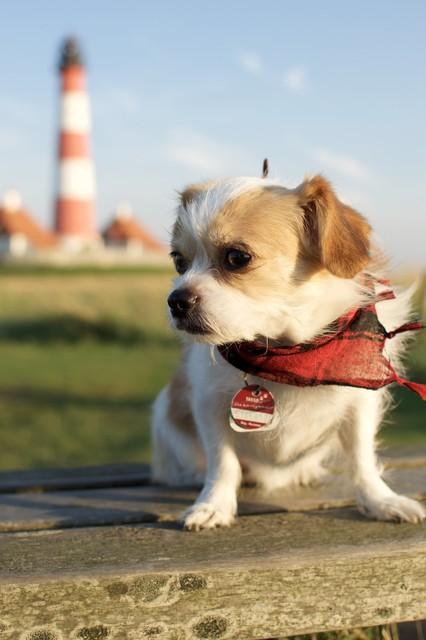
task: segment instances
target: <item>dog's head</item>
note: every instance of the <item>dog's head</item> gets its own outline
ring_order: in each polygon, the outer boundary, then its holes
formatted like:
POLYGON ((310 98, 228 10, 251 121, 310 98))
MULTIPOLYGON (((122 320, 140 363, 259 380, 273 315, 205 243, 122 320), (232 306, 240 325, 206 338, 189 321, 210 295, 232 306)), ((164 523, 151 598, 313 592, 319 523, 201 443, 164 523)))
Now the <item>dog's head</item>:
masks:
POLYGON ((331 275, 341 279, 352 279, 365 267, 369 259, 369 224, 359 213, 339 201, 328 182, 320 176, 307 180, 292 191, 265 179, 239 178, 189 186, 181 195, 172 237, 171 252, 178 275, 168 301, 173 322, 177 328, 191 334, 200 341, 217 344, 264 337, 276 338, 282 335, 287 320, 300 302, 300 290, 306 285, 331 275))

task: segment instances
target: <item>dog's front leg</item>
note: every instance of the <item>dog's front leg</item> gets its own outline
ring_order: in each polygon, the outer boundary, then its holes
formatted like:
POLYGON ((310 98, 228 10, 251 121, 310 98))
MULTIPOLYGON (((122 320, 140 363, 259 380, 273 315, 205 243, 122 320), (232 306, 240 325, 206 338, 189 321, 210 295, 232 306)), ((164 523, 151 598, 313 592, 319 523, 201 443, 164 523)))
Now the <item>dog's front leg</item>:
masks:
POLYGON ((211 415, 206 410, 206 403, 203 402, 204 415, 200 412, 194 411, 195 421, 202 420, 198 429, 206 457, 207 467, 204 487, 194 505, 187 510, 183 517, 185 529, 197 530, 222 526, 229 526, 234 521, 237 510, 237 494, 241 479, 241 467, 230 438, 223 424, 223 417, 211 415))
POLYGON ((358 508, 366 516, 381 520, 419 522, 426 517, 426 513, 422 505, 411 499, 396 493, 387 485, 381 477, 375 451, 375 438, 382 415, 383 397, 382 392, 364 390, 361 394, 352 410, 351 418, 341 433, 341 439, 349 459, 352 477, 356 488, 358 508))

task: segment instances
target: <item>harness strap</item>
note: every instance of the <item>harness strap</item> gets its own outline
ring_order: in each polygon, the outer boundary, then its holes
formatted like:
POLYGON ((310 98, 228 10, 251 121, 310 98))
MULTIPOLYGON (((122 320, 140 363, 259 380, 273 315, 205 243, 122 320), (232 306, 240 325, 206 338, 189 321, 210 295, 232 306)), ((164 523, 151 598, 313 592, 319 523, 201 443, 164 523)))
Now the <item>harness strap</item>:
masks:
POLYGON ((423 400, 426 400, 426 384, 419 383, 413 382, 401 377, 396 374, 395 381, 401 386, 405 387, 414 392, 423 400))
MULTIPOLYGON (((400 376, 388 360, 388 365, 392 373, 393 377, 393 381, 402 386, 412 391, 418 395, 422 400, 426 400, 426 384, 422 383, 417 383, 409 380, 400 376)), ((395 330, 398 332, 400 330, 395 330)))
POLYGON ((396 335, 404 332, 418 330, 425 328, 425 326, 422 322, 416 321, 412 322, 410 322, 405 324, 398 328, 388 332, 386 332, 386 337, 390 339, 394 337, 396 335))
POLYGON ((375 301, 376 303, 379 302, 392 299, 395 299, 396 296, 392 290, 386 290, 388 291, 383 291, 376 294, 375 301))

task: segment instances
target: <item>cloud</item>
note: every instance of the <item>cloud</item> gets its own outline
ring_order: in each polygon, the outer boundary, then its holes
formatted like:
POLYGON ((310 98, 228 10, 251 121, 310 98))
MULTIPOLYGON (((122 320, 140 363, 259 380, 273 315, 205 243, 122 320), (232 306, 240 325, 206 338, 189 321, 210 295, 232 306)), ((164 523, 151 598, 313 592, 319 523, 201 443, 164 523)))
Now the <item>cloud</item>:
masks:
POLYGON ((238 63, 243 70, 252 75, 256 76, 260 75, 263 70, 263 65, 262 60, 260 56, 257 52, 251 51, 241 52, 238 56, 238 63))
POLYGON ((168 159, 179 165, 196 172, 201 173, 217 174, 221 175, 238 170, 238 167, 247 166, 247 153, 240 149, 233 146, 213 139, 201 133, 190 131, 186 131, 180 130, 173 133, 170 141, 164 148, 165 154, 168 159))
POLYGON ((369 169, 363 164, 349 155, 338 153, 326 148, 318 148, 313 151, 312 156, 315 161, 327 169, 335 171, 346 177, 366 182, 370 181, 373 176, 369 169))
POLYGON ((283 78, 283 82, 287 89, 295 93, 304 93, 307 88, 307 79, 305 70, 301 67, 292 67, 284 74, 283 78))
MULTIPOLYGON (((308 87, 306 72, 304 68, 300 66, 294 66, 285 72, 281 79, 286 88, 293 93, 304 93, 308 87)), ((237 60, 239 65, 244 71, 253 76, 258 77, 266 71, 260 54, 255 51, 245 51, 239 53, 237 60)), ((272 78, 276 75, 273 71, 272 78)), ((275 79, 279 81, 280 77, 275 79)))

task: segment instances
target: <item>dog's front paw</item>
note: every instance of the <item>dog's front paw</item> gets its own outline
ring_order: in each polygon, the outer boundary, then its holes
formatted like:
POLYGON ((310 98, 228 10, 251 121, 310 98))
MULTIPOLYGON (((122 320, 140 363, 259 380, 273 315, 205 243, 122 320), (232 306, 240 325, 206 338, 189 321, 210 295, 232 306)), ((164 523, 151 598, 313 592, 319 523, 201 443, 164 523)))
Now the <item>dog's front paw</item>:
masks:
POLYGON ((186 530, 198 531, 202 529, 209 529, 219 527, 229 526, 235 521, 235 509, 221 507, 213 503, 205 502, 201 502, 190 507, 183 515, 183 523, 186 530))
POLYGON ((358 505, 360 512, 370 518, 387 521, 418 523, 426 518, 426 511, 422 504, 414 500, 395 493, 391 493, 380 499, 374 498, 364 495, 359 498, 358 505))

